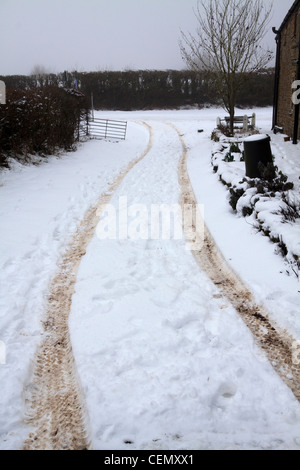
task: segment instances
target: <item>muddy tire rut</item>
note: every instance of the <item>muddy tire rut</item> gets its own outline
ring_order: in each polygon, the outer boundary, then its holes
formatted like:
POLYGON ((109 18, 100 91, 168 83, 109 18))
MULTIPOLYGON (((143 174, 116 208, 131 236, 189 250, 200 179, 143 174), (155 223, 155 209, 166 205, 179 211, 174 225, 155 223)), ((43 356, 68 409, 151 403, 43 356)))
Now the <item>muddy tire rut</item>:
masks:
POLYGON ((43 321, 43 340, 37 351, 35 356, 32 376, 30 382, 25 388, 24 392, 26 404, 26 421, 33 429, 24 444, 23 450, 86 450, 91 449, 91 442, 88 431, 89 427, 87 410, 85 404, 85 399, 77 372, 71 344, 68 323, 79 265, 93 236, 100 217, 115 192, 131 169, 145 157, 152 147, 152 128, 145 123, 141 123, 149 130, 149 142, 144 154, 127 166, 110 186, 109 191, 102 195, 96 205, 88 210, 60 261, 57 274, 51 282, 47 308, 43 321))
MULTIPOLYGON (((51 283, 47 306, 43 321, 43 340, 36 353, 31 379, 24 391, 27 412, 26 421, 33 430, 24 443, 24 450, 91 450, 91 443, 87 410, 85 404, 85 399, 77 372, 72 350, 68 323, 79 265, 93 236, 101 214, 117 189, 131 169, 148 154, 152 147, 153 134, 150 125, 143 123, 149 131, 150 138, 146 151, 123 171, 110 186, 109 190, 101 196, 97 204, 88 210, 60 261, 57 273, 51 283)), ((300 366, 293 365, 292 356, 292 345, 295 340, 271 320, 262 306, 256 304, 252 294, 237 275, 231 269, 219 251, 209 231, 205 227, 205 237, 203 249, 192 253, 203 270, 235 308, 251 331, 257 343, 265 352, 271 363, 284 382, 289 386, 296 398, 300 401, 300 366)), ((171 125, 177 132, 182 144, 183 151, 179 166, 179 180, 181 187, 181 203, 196 206, 196 199, 190 181, 187 169, 187 161, 188 153, 182 136, 177 128, 171 125)))
MULTIPOLYGON (((273 367, 298 400, 300 402, 300 365, 296 365, 293 361, 293 345, 296 340, 271 319, 263 306, 257 304, 251 292, 236 273, 231 268, 219 250, 211 234, 205 225, 204 240, 204 244, 202 249, 198 251, 193 251, 196 260, 201 268, 218 288, 224 297, 226 297, 240 315, 252 333, 257 343, 265 353, 273 367)), ((183 151, 179 166, 179 180, 181 188, 181 205, 188 204, 196 208, 197 201, 188 174, 187 165, 188 151, 181 133, 173 124, 172 126, 177 132, 182 144, 183 151)))

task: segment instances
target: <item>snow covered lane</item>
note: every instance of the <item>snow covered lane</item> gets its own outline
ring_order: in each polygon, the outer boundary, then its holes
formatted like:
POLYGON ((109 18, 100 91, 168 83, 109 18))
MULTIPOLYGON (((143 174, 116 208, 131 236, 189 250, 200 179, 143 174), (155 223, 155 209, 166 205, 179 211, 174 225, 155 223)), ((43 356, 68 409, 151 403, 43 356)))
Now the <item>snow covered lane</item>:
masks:
POLYGON ((16 164, 10 171, 2 170, 0 174, 0 225, 1 229, 0 278, 0 339, 6 346, 5 364, 0 363, 0 449, 20 449, 29 432, 28 427, 24 424, 25 404, 32 387, 30 382, 35 350, 42 340, 42 320, 46 310, 50 282, 57 272, 57 263, 69 243, 85 213, 110 186, 110 184, 129 163, 141 156, 147 147, 149 136, 147 129, 134 123, 129 123, 126 141, 117 143, 98 141, 91 141, 79 146, 78 151, 55 157, 49 157, 48 161, 37 166, 31 165, 24 166, 16 164))
MULTIPOLYGON (((96 449, 299 449, 300 407, 293 395, 276 374, 264 355, 256 346, 252 336, 240 317, 200 269, 183 239, 155 240, 145 237, 145 230, 140 232, 141 239, 120 238, 101 240, 96 233, 80 265, 70 317, 70 334, 80 379, 87 400, 93 445, 96 449)), ((182 153, 181 143, 175 130, 165 123, 150 122, 154 135, 152 151, 132 169, 110 201, 120 223, 120 200, 135 208, 130 214, 132 222, 139 220, 137 213, 146 207, 150 214, 152 204, 180 204, 180 189, 178 178, 178 166, 182 153)))

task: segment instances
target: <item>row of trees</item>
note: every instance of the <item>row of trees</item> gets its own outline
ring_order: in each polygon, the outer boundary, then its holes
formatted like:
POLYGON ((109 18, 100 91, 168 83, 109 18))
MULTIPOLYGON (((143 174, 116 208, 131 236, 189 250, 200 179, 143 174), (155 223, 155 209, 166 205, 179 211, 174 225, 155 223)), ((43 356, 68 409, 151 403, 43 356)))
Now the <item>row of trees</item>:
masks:
MULTIPOLYGON (((92 94, 95 109, 126 110, 160 108, 173 108, 192 105, 202 106, 206 104, 222 104, 218 91, 217 85, 211 73, 186 70, 180 71, 170 70, 168 71, 140 71, 79 73, 77 72, 45 75, 0 77, 6 84, 7 89, 28 90, 39 90, 50 86, 72 88, 78 88, 85 94, 90 103, 92 94)), ((236 104, 243 107, 272 105, 273 99, 274 69, 266 69, 250 74, 243 74, 243 86, 239 88, 236 98, 236 104)))
MULTIPOLYGON (((213 78, 209 72, 199 72, 188 70, 182 71, 138 71, 116 72, 102 72, 79 74, 79 79, 84 93, 89 97, 93 93, 95 107, 99 109, 125 109, 132 110, 137 109, 172 108, 197 105, 202 106, 206 104, 216 105, 221 103, 213 78)), ((273 94, 274 70, 267 70, 253 75, 240 91, 237 97, 237 105, 250 106, 263 106, 272 104, 273 94)))

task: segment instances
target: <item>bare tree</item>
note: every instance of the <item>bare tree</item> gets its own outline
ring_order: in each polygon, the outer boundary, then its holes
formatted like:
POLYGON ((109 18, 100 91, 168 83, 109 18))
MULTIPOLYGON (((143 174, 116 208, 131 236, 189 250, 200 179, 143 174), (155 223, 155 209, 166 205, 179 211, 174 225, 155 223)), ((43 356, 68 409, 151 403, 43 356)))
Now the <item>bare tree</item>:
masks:
POLYGON ((257 72, 266 67, 272 58, 272 51, 262 49, 261 42, 266 33, 272 10, 271 3, 266 8, 264 0, 199 0, 194 13, 197 20, 198 26, 195 34, 181 32, 180 48, 182 56, 189 68, 198 71, 205 71, 209 73, 215 84, 224 108, 230 114, 230 129, 233 134, 235 109, 237 94, 242 85, 252 73, 257 72))

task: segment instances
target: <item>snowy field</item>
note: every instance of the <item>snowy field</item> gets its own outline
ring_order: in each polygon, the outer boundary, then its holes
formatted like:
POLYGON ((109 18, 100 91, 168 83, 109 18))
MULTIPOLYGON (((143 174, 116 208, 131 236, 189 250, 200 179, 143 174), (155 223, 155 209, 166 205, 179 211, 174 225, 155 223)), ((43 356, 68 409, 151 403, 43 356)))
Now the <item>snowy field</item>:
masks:
MULTIPOLYGON (((300 449, 300 406, 292 393, 276 374, 238 314, 201 270, 183 240, 100 240, 96 233, 80 265, 70 319, 70 332, 81 385, 85 394, 89 416, 91 441, 96 449, 300 449)), ((182 147, 177 133, 168 123, 173 123, 181 133, 189 152, 188 169, 198 203, 204 205, 206 223, 222 252, 259 301, 265 305, 272 319, 300 341, 299 300, 300 282, 287 272, 284 259, 274 253, 274 246, 243 219, 234 215, 227 201, 227 192, 211 168, 211 133, 222 110, 209 109, 200 111, 98 112, 97 117, 129 120, 127 141, 116 143, 93 141, 81 144, 77 152, 50 158, 47 164, 25 167, 15 164, 13 170, 0 172, 0 201, 1 247, 0 340, 6 344, 6 363, 0 366, 1 399, 0 416, 0 449, 20 449, 28 434, 28 426, 24 423, 26 396, 35 350, 42 337, 41 321, 47 300, 48 286, 56 271, 58 261, 85 212, 109 187, 120 171, 144 152, 148 144, 149 135, 143 121, 152 126, 153 144, 146 157, 130 171, 112 197, 111 204, 118 211, 120 198, 126 198, 128 205, 179 204, 178 164, 182 154, 182 147)), ((298 185, 300 148, 284 142, 282 136, 271 136, 277 165, 298 185)), ((256 110, 259 129, 270 134, 272 109, 256 110)))

